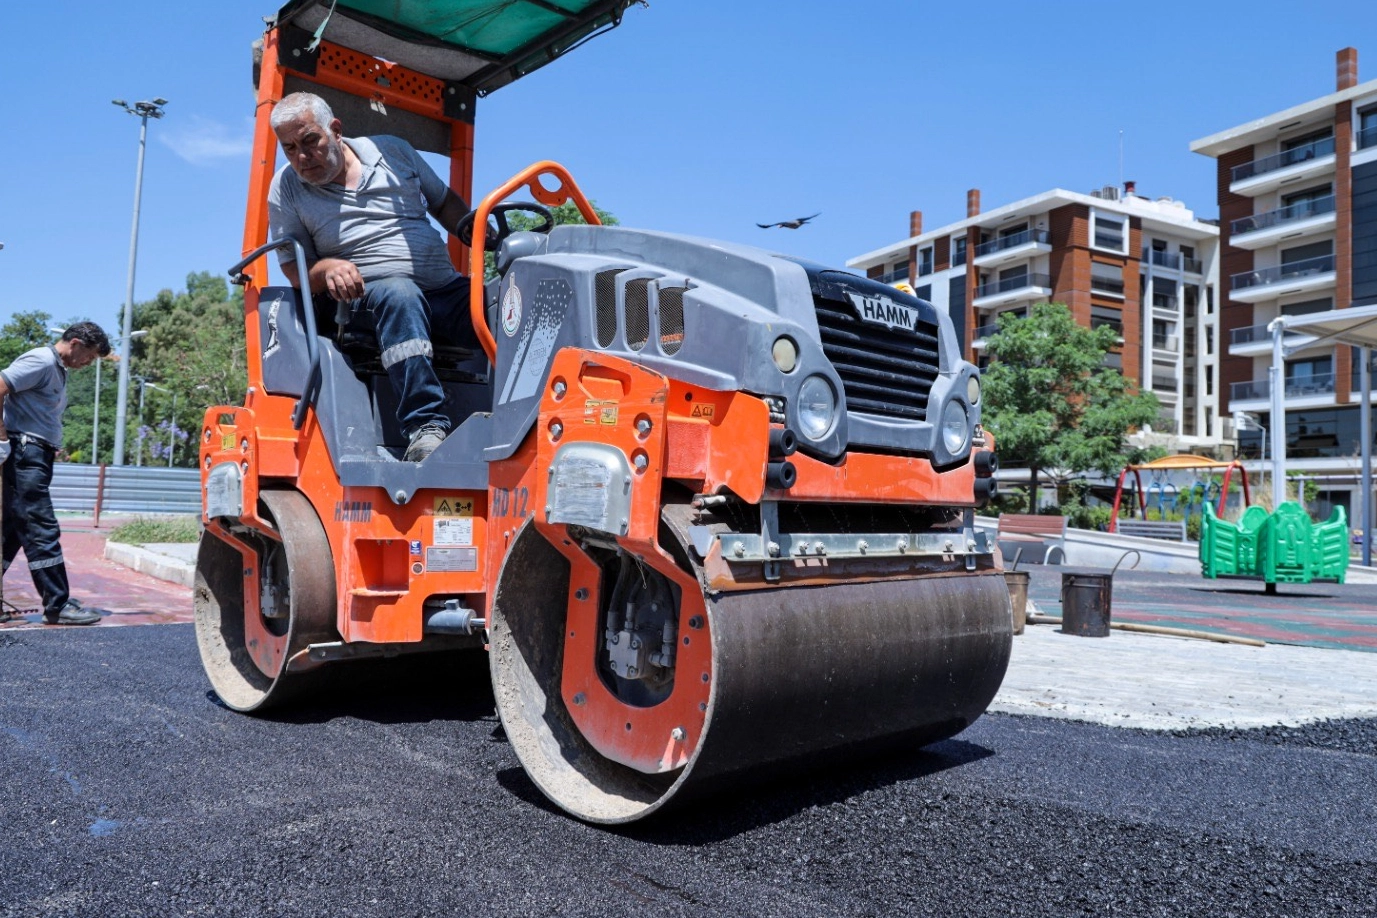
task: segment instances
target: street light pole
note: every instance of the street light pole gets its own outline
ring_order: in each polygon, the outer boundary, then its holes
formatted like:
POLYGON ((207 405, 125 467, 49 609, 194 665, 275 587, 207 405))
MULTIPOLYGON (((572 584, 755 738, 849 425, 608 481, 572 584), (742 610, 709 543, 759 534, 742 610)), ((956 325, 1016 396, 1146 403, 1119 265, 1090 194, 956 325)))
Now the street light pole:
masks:
POLYGON ((144 100, 129 106, 124 100, 112 100, 114 104, 124 109, 127 113, 139 116, 141 121, 137 166, 126 297, 122 320, 116 426, 114 450, 114 465, 124 465, 125 430, 127 419, 127 404, 129 380, 129 352, 132 328, 132 317, 141 194, 146 144, 147 124, 149 118, 161 119, 167 100, 157 97, 150 102, 144 100))
MULTIPOLYGON (((105 358, 98 358, 95 362, 96 366, 95 389, 95 396, 93 414, 93 439, 92 464, 99 465, 99 445, 100 407, 101 373, 102 365, 105 358)), ((138 338, 147 335, 147 330, 139 330, 131 333, 129 338, 138 338)), ((117 340, 122 342, 122 338, 117 340)))
POLYGON ((177 395, 174 389, 172 395, 171 414, 169 428, 168 467, 171 468, 173 464, 173 455, 175 443, 175 435, 176 429, 175 422, 176 400, 177 395))

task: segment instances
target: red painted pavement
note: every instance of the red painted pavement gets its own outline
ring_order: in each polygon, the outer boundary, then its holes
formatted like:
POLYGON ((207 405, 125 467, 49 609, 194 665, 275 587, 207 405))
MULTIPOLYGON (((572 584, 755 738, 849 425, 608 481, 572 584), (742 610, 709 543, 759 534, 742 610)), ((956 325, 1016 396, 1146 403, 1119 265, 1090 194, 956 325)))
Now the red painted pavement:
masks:
MULTIPOLYGON (((187 623, 192 621, 191 589, 158 579, 106 560, 103 553, 107 534, 118 521, 103 522, 100 530, 93 529, 89 520, 70 523, 64 520, 61 540, 72 594, 83 605, 98 608, 107 612, 100 623, 89 627, 162 623, 187 623)), ((28 572, 27 563, 21 551, 3 579, 3 596, 7 607, 14 606, 27 613, 23 620, 0 624, 0 632, 17 629, 42 628, 41 603, 28 572)))

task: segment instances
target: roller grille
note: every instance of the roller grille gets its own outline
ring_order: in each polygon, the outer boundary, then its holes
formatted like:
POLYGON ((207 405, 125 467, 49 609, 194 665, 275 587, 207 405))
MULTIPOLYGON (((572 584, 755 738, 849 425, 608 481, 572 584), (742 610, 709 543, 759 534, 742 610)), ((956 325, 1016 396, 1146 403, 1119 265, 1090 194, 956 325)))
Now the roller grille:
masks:
POLYGON ((598 346, 605 348, 610 347, 615 341, 617 330, 616 285, 615 279, 622 269, 600 271, 595 278, 595 325, 598 346))
POLYGON ((626 343, 630 349, 640 351, 648 341, 650 333, 649 289, 650 279, 635 279, 627 282, 625 294, 626 343))
POLYGON ((911 420, 925 420, 929 394, 940 368, 938 328, 935 323, 920 321, 917 328, 910 332, 862 322, 849 304, 815 297, 815 308, 824 352, 838 373, 844 386, 848 410, 911 420))
POLYGON ((682 346, 684 338, 684 313, 683 298, 687 288, 681 287, 665 287, 658 290, 659 337, 661 350, 667 355, 675 355, 682 346))

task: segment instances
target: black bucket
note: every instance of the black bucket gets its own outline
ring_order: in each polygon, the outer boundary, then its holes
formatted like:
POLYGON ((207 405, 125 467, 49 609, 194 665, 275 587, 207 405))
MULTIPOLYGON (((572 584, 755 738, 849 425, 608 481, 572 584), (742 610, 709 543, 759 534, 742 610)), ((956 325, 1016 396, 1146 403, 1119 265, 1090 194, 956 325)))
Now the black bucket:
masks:
POLYGON ((1090 637, 1104 637, 1109 635, 1111 612, 1112 572, 1063 572, 1062 577, 1062 629, 1064 633, 1090 637))

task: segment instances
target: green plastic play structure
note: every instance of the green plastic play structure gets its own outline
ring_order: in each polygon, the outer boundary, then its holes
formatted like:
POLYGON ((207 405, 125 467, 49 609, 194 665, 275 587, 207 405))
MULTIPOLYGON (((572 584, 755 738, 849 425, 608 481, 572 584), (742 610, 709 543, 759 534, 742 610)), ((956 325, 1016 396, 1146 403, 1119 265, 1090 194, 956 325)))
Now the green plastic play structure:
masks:
POLYGON ((1203 577, 1235 577, 1265 580, 1267 593, 1275 592, 1276 583, 1308 583, 1314 580, 1344 582, 1349 561, 1347 514, 1342 507, 1335 507, 1326 523, 1314 523, 1300 504, 1288 500, 1271 513, 1258 506, 1249 506, 1236 523, 1219 518, 1210 503, 1204 504, 1199 549, 1203 577))

